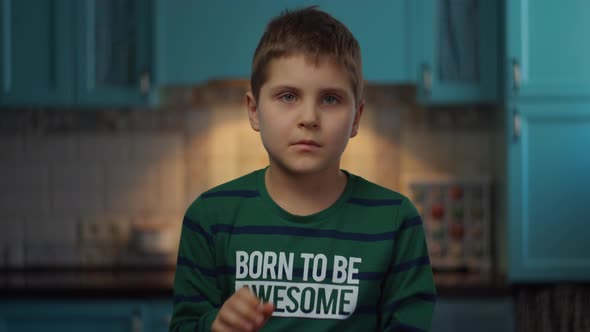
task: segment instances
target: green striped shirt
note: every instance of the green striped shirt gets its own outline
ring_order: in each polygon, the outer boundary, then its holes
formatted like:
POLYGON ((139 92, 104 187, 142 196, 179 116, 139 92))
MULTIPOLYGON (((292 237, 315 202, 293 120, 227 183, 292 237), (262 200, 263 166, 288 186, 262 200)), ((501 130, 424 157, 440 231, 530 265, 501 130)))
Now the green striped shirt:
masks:
POLYGON ((415 208, 406 197, 347 172, 348 180, 344 191, 336 202, 325 210, 309 216, 296 216, 282 209, 270 198, 264 183, 264 170, 259 170, 205 192, 196 199, 187 210, 183 223, 174 286, 174 310, 170 331, 209 331, 221 305, 240 287, 247 286, 261 299, 275 305, 273 316, 261 331, 320 331, 340 329, 370 331, 429 331, 435 298, 435 288, 427 250, 422 222, 415 208))

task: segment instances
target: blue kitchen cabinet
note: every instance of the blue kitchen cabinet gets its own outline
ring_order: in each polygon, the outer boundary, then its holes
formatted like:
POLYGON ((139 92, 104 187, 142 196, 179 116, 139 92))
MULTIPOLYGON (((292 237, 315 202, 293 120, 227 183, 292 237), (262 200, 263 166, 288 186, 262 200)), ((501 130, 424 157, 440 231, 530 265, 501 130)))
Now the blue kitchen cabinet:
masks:
MULTIPOLYGON (((67 332, 71 331, 108 332, 124 331, 129 332, 165 332, 169 330, 169 324, 172 314, 172 299, 116 300, 63 300, 50 299, 46 300, 0 300, 0 332, 59 331, 67 332)), ((436 304, 432 326, 432 332, 493 331, 513 332, 514 328, 513 304, 511 298, 439 298, 436 304)))
POLYGON ((590 21, 587 16, 590 11, 590 2, 582 0, 553 1, 549 0, 512 0, 506 1, 507 56, 506 60, 507 94, 510 98, 517 98, 525 100, 533 98, 590 98, 590 43, 587 42, 590 29, 590 21))
POLYGON ((212 79, 249 79, 251 71, 251 62, 256 47, 268 21, 285 10, 315 5, 328 12, 348 26, 358 40, 362 50, 365 79, 371 82, 390 83, 411 83, 413 79, 412 63, 413 55, 411 25, 409 14, 410 0, 376 0, 362 4, 352 0, 333 1, 329 0, 301 0, 285 2, 265 0, 242 1, 224 0, 207 2, 206 11, 201 2, 184 0, 163 2, 156 1, 159 24, 157 56, 159 65, 158 72, 159 82, 166 84, 191 84, 212 79), (191 38, 182 38, 189 31, 191 38))
POLYGON ((558 3, 550 1, 506 0, 506 108, 507 172, 505 213, 508 223, 508 276, 512 282, 589 281, 590 277, 589 215, 585 203, 590 194, 590 154, 587 147, 590 142, 590 65, 587 60, 590 56, 590 44, 583 42, 590 25, 585 14, 590 10, 590 4, 584 1, 569 0, 558 3))
POLYGON ((72 332, 77 331, 100 332, 108 331, 113 332, 137 332, 142 331, 142 317, 145 311, 141 302, 133 301, 117 301, 45 300, 3 300, 0 304, 0 332, 23 332, 56 331, 72 332))
POLYGON ((368 81, 384 83, 411 83, 413 79, 413 39, 410 15, 410 0, 384 1, 373 1, 371 6, 359 5, 355 1, 301 0, 287 3, 267 0, 257 0, 248 2, 224 0, 203 2, 188 0, 169 1, 161 0, 82 0, 32 1, 1 0, 0 44, 2 96, 1 105, 32 106, 116 106, 157 105, 159 89, 166 86, 202 84, 209 80, 224 79, 248 79, 250 75, 252 56, 268 20, 285 10, 318 4, 320 8, 329 12, 349 26, 361 44, 365 77, 368 81))
POLYGON ((40 0, 0 0, 0 30, 0 98, 0 105, 21 106, 89 106, 112 105, 121 106, 154 103, 155 95, 152 83, 153 61, 151 18, 152 1, 126 0, 117 1, 81 0, 40 0))
POLYGON ((507 121, 510 125, 508 133, 508 184, 507 209, 509 224, 509 278, 516 282, 539 281, 590 281, 590 229, 588 225, 590 217, 587 201, 590 196, 590 155, 588 147, 590 143, 590 102, 583 102, 573 99, 567 100, 545 100, 534 102, 509 102, 507 109, 507 121))
POLYGON ((77 15, 75 17, 77 71, 76 80, 76 104, 83 105, 135 105, 148 104, 154 96, 153 85, 153 62, 152 31, 153 27, 152 14, 152 2, 140 0, 82 0, 74 2, 77 15))
POLYGON ((173 300, 168 300, 159 299, 155 300, 145 301, 146 314, 145 317, 145 329, 141 331, 150 332, 165 332, 169 331, 169 327, 172 316, 173 306, 173 300))
POLYGON ((431 327, 431 332, 469 332, 473 331, 484 332, 511 332, 515 331, 514 305, 512 299, 500 297, 498 298, 441 298, 437 299, 431 327))
POLYGON ((378 83, 417 84, 419 101, 428 104, 496 101, 497 46, 497 10, 495 1, 467 0, 455 1, 431 0, 419 1, 399 0, 395 1, 375 0, 369 5, 358 5, 355 1, 303 0, 288 3, 264 0, 241 2, 226 0, 208 2, 206 6, 196 1, 133 0, 115 1, 83 0, 31 1, 0 0, 2 21, 0 28, 2 105, 50 105, 97 106, 158 105, 158 89, 168 85, 200 84, 212 79, 246 79, 250 76, 252 55, 269 19, 284 10, 317 4, 347 25, 356 36, 362 48, 365 80, 378 83))
POLYGON ((319 1, 320 8, 325 10, 344 23, 351 31, 360 44, 362 55, 364 79, 370 83, 399 84, 410 84, 414 82, 414 77, 412 69, 414 62, 413 44, 416 40, 412 39, 411 0, 381 0, 359 5, 358 1, 350 0, 337 2, 328 0, 319 1))
POLYGON ((417 98, 419 103, 428 105, 447 104, 492 103, 499 101, 498 90, 498 59, 500 55, 498 51, 499 6, 497 1, 477 0, 423 0, 411 2, 414 19, 415 46, 416 60, 414 69, 417 85, 417 98))
POLYGON ((74 13, 71 6, 72 0, 41 1, 35 0, 0 0, 0 105, 44 105, 48 104, 59 105, 68 104, 74 95, 74 87, 72 83, 75 71, 73 51, 72 20, 74 13))

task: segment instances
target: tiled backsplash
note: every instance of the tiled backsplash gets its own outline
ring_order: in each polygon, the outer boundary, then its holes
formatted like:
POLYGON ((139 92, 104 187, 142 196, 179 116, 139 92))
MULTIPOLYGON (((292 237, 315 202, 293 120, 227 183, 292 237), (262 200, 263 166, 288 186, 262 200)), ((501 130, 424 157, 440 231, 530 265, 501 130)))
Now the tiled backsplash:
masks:
MULTIPOLYGON (((114 220, 128 224, 119 231, 127 232, 132 223, 146 222, 157 218, 173 225, 178 225, 188 200, 185 190, 184 134, 175 132, 129 133, 106 134, 101 132, 93 133, 71 133, 36 136, 1 137, 4 146, 9 141, 22 149, 0 163, 0 185, 2 189, 0 197, 1 225, 1 240, 4 245, 2 258, 5 265, 52 265, 56 259, 64 265, 90 263, 91 258, 78 255, 85 242, 81 241, 81 231, 87 222, 114 220)), ((116 243, 104 243, 105 247, 116 243)))
MULTIPOLYGON (((183 214, 187 206, 203 191, 213 186, 267 165, 267 157, 257 134, 249 127, 243 97, 247 84, 243 82, 217 83, 194 89, 177 88, 166 91, 168 103, 159 112, 150 109, 102 110, 1 110, 0 118, 0 266, 17 267, 48 265, 74 266, 124 264, 119 258, 128 256, 132 225, 139 223, 164 224, 176 234, 168 245, 172 263, 183 214)), ((493 160, 494 110, 487 108, 464 108, 424 109, 413 104, 412 89, 405 87, 369 86, 366 92, 367 104, 358 136, 351 140, 342 160, 342 168, 403 193, 408 192, 401 179, 408 175, 491 175, 493 160)))

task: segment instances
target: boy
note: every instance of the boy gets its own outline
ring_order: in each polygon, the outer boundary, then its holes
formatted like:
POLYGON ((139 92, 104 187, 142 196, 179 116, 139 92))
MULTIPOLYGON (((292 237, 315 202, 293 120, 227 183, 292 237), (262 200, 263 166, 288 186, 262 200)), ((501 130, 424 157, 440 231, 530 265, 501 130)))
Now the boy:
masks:
POLYGON ((174 287, 175 303, 171 331, 322 331, 342 329, 348 331, 425 331, 429 329, 434 304, 435 290, 420 217, 407 198, 340 169, 340 159, 349 139, 356 136, 363 111, 361 58, 359 45, 348 29, 329 15, 313 7, 283 14, 270 22, 254 54, 251 90, 246 96, 250 125, 258 132, 269 157, 269 166, 205 192, 189 207, 184 218, 174 287))

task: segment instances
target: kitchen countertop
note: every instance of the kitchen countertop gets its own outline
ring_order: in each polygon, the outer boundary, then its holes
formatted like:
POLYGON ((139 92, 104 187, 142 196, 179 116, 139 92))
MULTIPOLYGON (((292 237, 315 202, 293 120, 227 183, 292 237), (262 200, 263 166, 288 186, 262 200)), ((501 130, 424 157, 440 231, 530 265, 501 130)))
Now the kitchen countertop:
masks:
POLYGON ((170 268, 152 269, 61 269, 57 270, 45 269, 36 269, 16 271, 4 271, 0 273, 0 297, 22 298, 57 297, 88 297, 121 298, 164 297, 172 297, 172 288, 174 276, 174 269, 170 268))
POLYGON ((513 287, 507 283, 506 277, 502 275, 484 274, 480 274, 456 272, 440 272, 434 274, 435 282, 438 296, 447 297, 500 297, 511 296, 513 293, 513 287))
MULTIPOLYGON (((41 269, 0 271, 0 298, 152 298, 156 297, 171 298, 173 293, 172 288, 174 276, 174 268, 145 269, 137 268, 135 269, 41 269)), ((506 282, 505 278, 486 275, 463 273, 440 272, 435 274, 438 297, 495 297, 510 296, 513 290, 506 282)))

